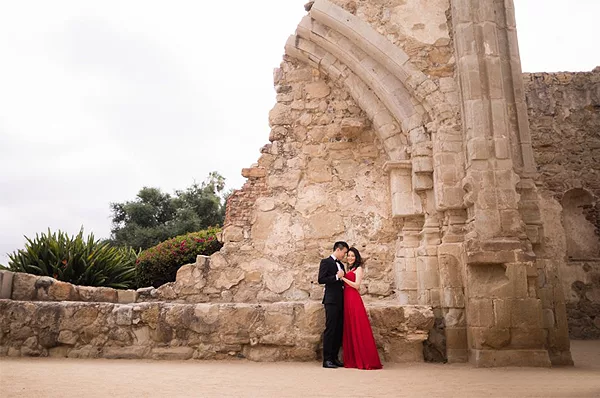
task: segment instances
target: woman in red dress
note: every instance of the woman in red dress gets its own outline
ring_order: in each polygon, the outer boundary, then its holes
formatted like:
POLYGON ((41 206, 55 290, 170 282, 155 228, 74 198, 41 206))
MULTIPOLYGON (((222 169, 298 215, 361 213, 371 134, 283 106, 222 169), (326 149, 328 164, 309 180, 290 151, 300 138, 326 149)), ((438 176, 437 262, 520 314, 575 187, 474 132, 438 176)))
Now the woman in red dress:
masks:
POLYGON ((353 247, 347 252, 347 259, 349 270, 342 279, 345 283, 344 296, 343 339, 343 360, 345 368, 372 369, 381 369, 382 365, 380 361, 368 316, 363 302, 359 292, 360 284, 363 278, 364 271, 362 265, 362 260, 359 251, 353 247))

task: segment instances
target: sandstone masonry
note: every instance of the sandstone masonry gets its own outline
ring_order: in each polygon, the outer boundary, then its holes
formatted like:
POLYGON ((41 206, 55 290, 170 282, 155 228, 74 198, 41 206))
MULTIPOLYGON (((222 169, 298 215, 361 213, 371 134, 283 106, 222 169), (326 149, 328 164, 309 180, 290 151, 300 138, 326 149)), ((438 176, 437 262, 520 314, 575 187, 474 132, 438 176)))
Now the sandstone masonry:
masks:
POLYGON ((540 176, 548 198, 547 210, 554 221, 546 230, 547 239, 565 255, 558 266, 563 289, 566 295, 569 330, 572 338, 600 338, 600 67, 591 72, 571 73, 540 73, 524 75, 533 146, 540 176), (563 227, 565 234, 559 233, 563 227))

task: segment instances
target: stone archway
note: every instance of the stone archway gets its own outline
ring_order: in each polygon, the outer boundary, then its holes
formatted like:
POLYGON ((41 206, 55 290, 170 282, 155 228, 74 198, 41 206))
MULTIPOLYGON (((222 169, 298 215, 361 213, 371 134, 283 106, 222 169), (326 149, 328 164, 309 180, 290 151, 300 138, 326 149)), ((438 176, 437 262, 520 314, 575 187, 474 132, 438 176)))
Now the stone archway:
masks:
POLYGON ((596 233, 596 227, 586 216, 586 210, 589 214, 596 204, 593 195, 587 190, 580 188, 575 188, 566 192, 563 196, 561 202, 563 208, 562 217, 562 221, 565 231, 567 250, 567 258, 575 260, 580 260, 600 258, 600 238, 596 233))
MULTIPOLYGON (((563 305, 547 295, 557 281, 546 281, 537 287, 536 282, 551 261, 543 247, 543 221, 540 214, 522 82, 512 2, 481 3, 473 0, 406 1, 424 13, 446 14, 448 43, 455 57, 450 66, 456 75, 430 77, 412 63, 420 57, 392 40, 383 20, 372 16, 402 5, 368 1, 316 0, 286 45, 286 57, 276 81, 279 102, 271 113, 273 143, 266 147, 258 164, 244 172, 250 179, 242 194, 255 199, 250 218, 227 226, 225 251, 239 246, 266 256, 278 253, 268 246, 280 242, 279 248, 292 243, 280 240, 286 227, 301 237, 303 248, 316 246, 333 237, 360 236, 366 248, 378 240, 380 261, 373 292, 383 292, 393 282, 397 301, 403 305, 430 305, 446 338, 446 347, 440 347, 450 361, 471 361, 480 366, 523 364, 539 366, 570 362, 563 305), (322 137, 318 132, 345 129, 356 138, 374 131, 382 147, 373 163, 387 177, 387 184, 376 183, 389 188, 384 197, 393 223, 378 209, 385 228, 374 233, 355 231, 355 222, 328 198, 332 192, 318 184, 337 184, 335 154, 319 152, 326 144, 303 143, 303 149, 287 137, 322 137), (347 120, 338 122, 320 114, 317 120, 306 114, 306 106, 330 112, 329 94, 341 86, 369 123, 347 120), (296 150, 310 151, 305 164, 300 160, 279 159, 296 150), (324 203, 302 201, 316 192, 327 199, 324 203), (310 92, 316 85, 322 88, 318 102, 310 92), (544 325, 542 314, 558 321, 544 325), (309 73, 297 64, 313 67, 309 73), (297 213, 284 214, 288 208, 297 213), (326 222, 328 216, 337 221, 326 222)), ((364 190, 348 183, 348 196, 364 190)), ((293 275, 289 290, 301 285, 293 275)), ((348 144, 352 138, 335 132, 348 144)), ((352 163, 342 175, 352 175, 352 163)), ((353 208, 364 219, 363 208, 353 208)))

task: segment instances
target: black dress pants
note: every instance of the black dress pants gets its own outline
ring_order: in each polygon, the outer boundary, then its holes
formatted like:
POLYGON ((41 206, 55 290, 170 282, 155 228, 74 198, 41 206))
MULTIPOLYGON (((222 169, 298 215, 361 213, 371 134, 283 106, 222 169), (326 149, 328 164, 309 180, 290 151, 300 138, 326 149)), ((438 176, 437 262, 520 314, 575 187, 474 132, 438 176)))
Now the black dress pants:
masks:
POLYGON ((326 319, 323 341, 323 361, 332 361, 338 359, 339 350, 342 344, 343 328, 343 305, 335 304, 324 304, 326 319))

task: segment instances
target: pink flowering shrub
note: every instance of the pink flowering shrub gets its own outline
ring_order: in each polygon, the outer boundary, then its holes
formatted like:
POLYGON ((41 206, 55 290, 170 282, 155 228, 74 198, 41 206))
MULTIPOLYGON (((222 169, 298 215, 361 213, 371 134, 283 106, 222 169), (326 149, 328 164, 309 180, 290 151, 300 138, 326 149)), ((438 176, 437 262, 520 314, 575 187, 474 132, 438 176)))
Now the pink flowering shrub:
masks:
POLYGON ((136 261, 136 282, 138 287, 152 286, 158 287, 166 283, 175 281, 177 270, 182 266, 191 263, 195 263, 197 255, 211 255, 220 249, 222 245, 217 239, 217 235, 221 232, 221 228, 211 228, 205 230, 190 233, 167 240, 155 246, 141 252, 136 261))

